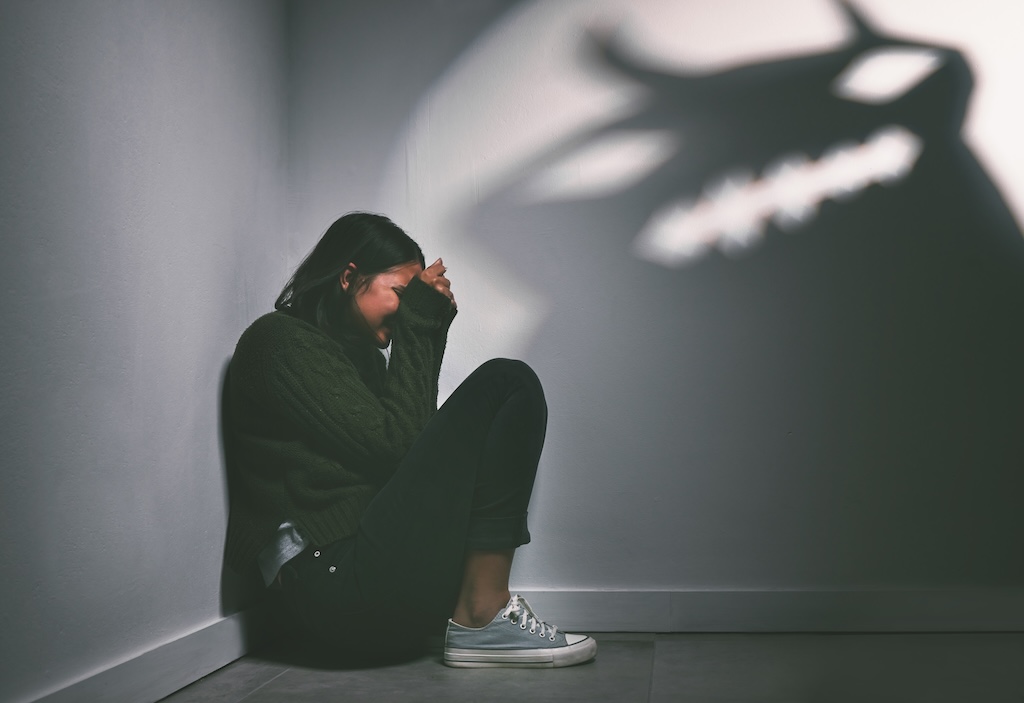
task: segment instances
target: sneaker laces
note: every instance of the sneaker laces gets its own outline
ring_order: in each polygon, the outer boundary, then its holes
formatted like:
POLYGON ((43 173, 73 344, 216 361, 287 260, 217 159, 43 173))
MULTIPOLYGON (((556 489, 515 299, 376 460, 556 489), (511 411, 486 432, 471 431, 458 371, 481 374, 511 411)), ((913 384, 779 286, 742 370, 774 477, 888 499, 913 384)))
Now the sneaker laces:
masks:
POLYGON ((526 600, 517 595, 513 595, 501 615, 502 619, 508 619, 514 624, 519 623, 520 628, 526 630, 529 623, 529 634, 538 634, 542 637, 547 636, 549 640, 554 641, 558 628, 543 621, 538 618, 526 600))

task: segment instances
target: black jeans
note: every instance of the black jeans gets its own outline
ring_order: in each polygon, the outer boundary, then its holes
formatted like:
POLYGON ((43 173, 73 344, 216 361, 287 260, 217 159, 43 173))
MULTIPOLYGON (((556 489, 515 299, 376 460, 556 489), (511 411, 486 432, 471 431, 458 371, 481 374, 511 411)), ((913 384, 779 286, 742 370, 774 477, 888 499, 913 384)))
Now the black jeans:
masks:
POLYGON ((431 419, 394 474, 364 512, 356 535, 327 545, 313 545, 284 565, 281 572, 284 605, 305 631, 337 644, 364 644, 369 631, 388 637, 389 632, 422 633, 439 630, 450 616, 459 594, 465 551, 511 549, 531 541, 525 520, 546 430, 547 410, 541 385, 534 372, 523 362, 496 358, 480 366, 456 390, 431 419))

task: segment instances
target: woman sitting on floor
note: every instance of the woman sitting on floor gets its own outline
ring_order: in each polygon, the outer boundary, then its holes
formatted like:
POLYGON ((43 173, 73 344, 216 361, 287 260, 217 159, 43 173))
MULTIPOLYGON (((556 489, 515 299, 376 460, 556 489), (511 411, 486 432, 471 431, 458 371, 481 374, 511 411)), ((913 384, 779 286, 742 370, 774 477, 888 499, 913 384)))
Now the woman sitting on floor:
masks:
POLYGON ((437 409, 438 379, 448 328, 456 314, 456 304, 442 259, 427 267, 419 246, 386 216, 353 212, 337 220, 295 272, 276 302, 276 310, 259 318, 242 334, 229 368, 227 387, 228 451, 231 504, 227 546, 227 561, 240 571, 258 565, 266 585, 280 589, 286 612, 305 631, 338 646, 404 649, 447 621, 443 662, 451 666, 564 666, 588 661, 596 656, 596 642, 590 637, 565 633, 539 619, 522 597, 510 594, 508 581, 515 548, 530 541, 526 515, 546 430, 546 405, 539 379, 525 363, 500 358, 484 363, 437 409))

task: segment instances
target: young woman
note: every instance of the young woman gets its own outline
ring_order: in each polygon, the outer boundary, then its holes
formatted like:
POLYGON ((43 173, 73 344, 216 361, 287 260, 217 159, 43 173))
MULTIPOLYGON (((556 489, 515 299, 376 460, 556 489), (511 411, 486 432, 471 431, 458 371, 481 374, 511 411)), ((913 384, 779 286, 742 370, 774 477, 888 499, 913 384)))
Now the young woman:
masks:
POLYGON ((437 409, 438 377, 449 326, 457 307, 441 258, 427 267, 419 246, 385 216, 351 212, 335 222, 295 272, 276 302, 276 311, 260 317, 242 335, 229 367, 227 389, 228 456, 231 503, 226 558, 239 571, 258 566, 267 586, 280 589, 286 610, 304 631, 342 647, 404 650, 447 621, 443 662, 452 666, 564 666, 588 661, 597 654, 593 638, 565 633, 539 619, 523 598, 510 594, 508 580, 515 549, 531 540, 525 519, 546 429, 546 403, 536 374, 523 362, 497 358, 482 365, 437 409), (391 347, 388 363, 380 351, 391 347))

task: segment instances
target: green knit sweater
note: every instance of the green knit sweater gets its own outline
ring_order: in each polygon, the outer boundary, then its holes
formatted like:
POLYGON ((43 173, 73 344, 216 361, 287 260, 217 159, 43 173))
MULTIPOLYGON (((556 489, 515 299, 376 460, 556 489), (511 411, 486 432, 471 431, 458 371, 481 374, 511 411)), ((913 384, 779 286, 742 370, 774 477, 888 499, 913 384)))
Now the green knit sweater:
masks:
POLYGON ((286 313, 276 311, 258 318, 241 336, 229 366, 225 406, 226 450, 229 483, 230 511, 225 558, 228 564, 241 571, 253 568, 258 552, 266 546, 283 520, 290 520, 315 544, 325 544, 354 534, 364 509, 389 478, 437 408, 438 379, 448 328, 455 314, 448 299, 415 277, 406 288, 392 328, 392 352, 387 370, 382 355, 372 349, 348 349, 320 329, 286 313))

